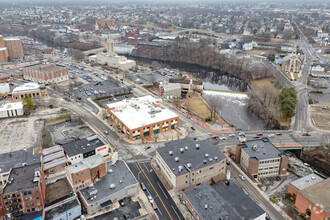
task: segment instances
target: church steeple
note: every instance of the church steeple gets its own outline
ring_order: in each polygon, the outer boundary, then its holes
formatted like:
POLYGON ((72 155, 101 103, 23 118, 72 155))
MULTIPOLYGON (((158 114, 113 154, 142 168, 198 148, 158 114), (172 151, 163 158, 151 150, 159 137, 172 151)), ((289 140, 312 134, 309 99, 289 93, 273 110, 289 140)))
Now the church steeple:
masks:
POLYGON ((116 55, 114 51, 114 43, 112 39, 110 34, 109 33, 106 45, 107 53, 107 55, 112 56, 116 55))

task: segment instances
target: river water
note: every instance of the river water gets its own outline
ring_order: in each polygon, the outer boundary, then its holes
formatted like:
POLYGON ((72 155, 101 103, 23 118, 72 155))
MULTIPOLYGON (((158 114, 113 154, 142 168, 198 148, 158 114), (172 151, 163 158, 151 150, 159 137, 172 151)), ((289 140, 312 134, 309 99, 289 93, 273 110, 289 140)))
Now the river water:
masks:
POLYGON ((249 111, 248 106, 248 100, 249 98, 247 94, 243 93, 235 93, 235 91, 231 90, 228 86, 223 84, 221 85, 208 82, 204 82, 204 90, 202 94, 207 102, 210 96, 215 96, 219 99, 221 104, 221 108, 218 112, 225 121, 239 129, 244 130, 258 130, 265 129, 266 125, 261 119, 254 114, 249 111), (207 91, 211 89, 213 91, 207 91))

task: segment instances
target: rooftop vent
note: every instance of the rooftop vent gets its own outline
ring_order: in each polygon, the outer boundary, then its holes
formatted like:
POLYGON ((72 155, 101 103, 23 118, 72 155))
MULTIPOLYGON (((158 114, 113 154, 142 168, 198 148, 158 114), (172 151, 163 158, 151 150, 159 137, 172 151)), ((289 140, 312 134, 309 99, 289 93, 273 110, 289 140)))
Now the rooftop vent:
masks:
POLYGON ((180 152, 183 153, 184 153, 184 148, 180 148, 180 152))
POLYGON ((212 162, 213 160, 213 158, 209 158, 209 162, 212 162))
POLYGON ((173 151, 169 151, 169 155, 172 156, 173 155, 173 151))
POLYGON ((316 177, 314 176, 311 177, 312 180, 316 180, 316 177))
POLYGON ((110 184, 110 189, 114 189, 115 188, 115 184, 110 184))
POLYGON ((87 146, 90 146, 90 144, 87 144, 87 146))
POLYGON ((124 181, 120 180, 119 179, 119 183, 122 183, 124 181))
POLYGON ((206 203, 204 207, 206 209, 208 209, 208 205, 206 203))
POLYGON ((174 158, 176 162, 179 162, 179 157, 176 157, 174 158))
POLYGON ((206 164, 207 162, 207 160, 203 160, 203 164, 206 164))
POLYGON ((218 157, 214 157, 214 160, 217 161, 218 159, 218 157))
POLYGON ((190 164, 189 162, 187 165, 188 168, 191 168, 192 166, 191 162, 190 164))
POLYGON ((183 168, 184 167, 180 165, 179 167, 178 165, 179 172, 182 172, 183 168))
POLYGON ((185 150, 188 151, 189 147, 188 149, 188 146, 185 146, 185 150))
POLYGON ((209 157, 209 154, 205 154, 205 158, 209 157))
POLYGON ((196 144, 196 149, 199 149, 200 148, 200 144, 196 144))

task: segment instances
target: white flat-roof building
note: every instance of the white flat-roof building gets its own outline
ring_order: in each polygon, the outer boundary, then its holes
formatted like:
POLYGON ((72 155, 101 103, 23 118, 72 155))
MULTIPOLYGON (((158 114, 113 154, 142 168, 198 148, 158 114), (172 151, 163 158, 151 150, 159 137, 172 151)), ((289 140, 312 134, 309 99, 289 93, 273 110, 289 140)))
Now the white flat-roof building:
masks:
POLYGON ((38 98, 45 97, 46 95, 46 87, 42 84, 40 85, 36 83, 26 83, 24 84, 19 86, 13 89, 12 93, 12 97, 15 101, 16 100, 24 99, 25 95, 26 95, 32 98, 38 98))
POLYGON ((176 128, 179 126, 179 116, 172 111, 160 105, 160 99, 156 99, 149 95, 142 97, 129 99, 107 105, 107 112, 111 117, 121 128, 121 129, 127 136, 130 140, 134 140, 154 134, 176 128))
POLYGON ((24 114, 23 105, 21 102, 17 102, 13 103, 4 103, 0 104, 0 118, 4 118, 11 117, 20 116, 24 114))
POLYGON ((0 95, 3 94, 8 94, 10 90, 9 84, 7 83, 0 83, 0 95))

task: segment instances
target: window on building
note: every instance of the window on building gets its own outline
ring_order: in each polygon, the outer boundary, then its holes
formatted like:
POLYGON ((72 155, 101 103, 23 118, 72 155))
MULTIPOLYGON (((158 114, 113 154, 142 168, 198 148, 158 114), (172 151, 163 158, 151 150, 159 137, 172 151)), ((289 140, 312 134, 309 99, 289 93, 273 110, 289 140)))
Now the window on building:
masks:
POLYGON ((27 192, 22 193, 25 195, 23 196, 27 195, 27 192))
POLYGON ((32 200, 32 197, 30 195, 29 199, 32 200))
POLYGON ((28 198, 26 197, 23 199, 26 201, 28 201, 28 198))
POLYGON ((194 179, 191 180, 194 181, 194 179))
POLYGON ((39 200, 39 197, 36 197, 36 200, 39 200))

